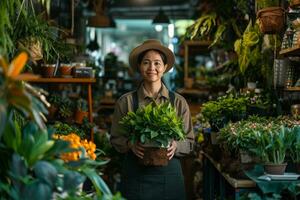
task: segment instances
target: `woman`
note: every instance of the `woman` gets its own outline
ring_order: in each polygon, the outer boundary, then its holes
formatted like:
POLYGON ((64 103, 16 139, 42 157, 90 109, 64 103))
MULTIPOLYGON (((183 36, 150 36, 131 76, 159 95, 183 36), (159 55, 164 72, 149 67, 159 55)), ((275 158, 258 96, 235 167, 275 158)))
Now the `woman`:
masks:
POLYGON ((128 93, 124 95, 117 101, 113 118, 110 141, 117 151, 125 154, 122 172, 121 185, 121 191, 122 195, 129 200, 151 200, 168 199, 185 200, 184 185, 182 171, 178 157, 186 155, 190 153, 192 149, 194 138, 189 108, 187 103, 183 97, 168 90, 162 81, 162 76, 171 69, 174 63, 175 59, 173 52, 163 45, 158 40, 150 39, 132 50, 129 56, 129 62, 132 67, 139 71, 143 80, 137 90, 128 93), (144 153, 144 149, 139 143, 133 144, 129 143, 128 139, 124 136, 123 129, 119 122, 129 111, 135 111, 137 107, 147 105, 154 101, 158 103, 169 101, 175 106, 178 116, 182 117, 184 124, 184 129, 187 136, 184 141, 173 141, 168 149, 169 165, 160 167, 156 166, 144 166, 138 163, 138 158, 143 158, 144 153))

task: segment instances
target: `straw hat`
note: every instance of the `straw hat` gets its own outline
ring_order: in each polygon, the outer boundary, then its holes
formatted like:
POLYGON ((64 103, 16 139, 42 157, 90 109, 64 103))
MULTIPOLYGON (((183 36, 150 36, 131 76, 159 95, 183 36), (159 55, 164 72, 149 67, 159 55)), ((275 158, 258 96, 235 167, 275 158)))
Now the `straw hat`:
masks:
POLYGON ((172 67, 175 61, 175 57, 172 51, 168 48, 162 45, 160 41, 155 39, 149 39, 143 42, 143 43, 132 50, 129 56, 129 65, 135 69, 139 68, 138 67, 138 56, 143 52, 149 50, 158 50, 163 53, 166 57, 167 61, 167 67, 165 72, 169 71, 172 67))

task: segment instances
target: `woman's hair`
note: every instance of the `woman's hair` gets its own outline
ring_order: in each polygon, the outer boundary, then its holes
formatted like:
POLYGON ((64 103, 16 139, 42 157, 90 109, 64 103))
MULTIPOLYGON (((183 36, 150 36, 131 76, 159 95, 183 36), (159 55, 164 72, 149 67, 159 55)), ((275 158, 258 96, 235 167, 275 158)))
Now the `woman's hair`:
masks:
POLYGON ((148 51, 155 51, 159 53, 161 57, 164 64, 164 66, 167 62, 167 56, 166 58, 165 54, 158 50, 154 49, 150 49, 148 50, 147 50, 139 54, 137 61, 139 61, 136 63, 140 64, 141 64, 141 63, 143 59, 143 58, 148 51))

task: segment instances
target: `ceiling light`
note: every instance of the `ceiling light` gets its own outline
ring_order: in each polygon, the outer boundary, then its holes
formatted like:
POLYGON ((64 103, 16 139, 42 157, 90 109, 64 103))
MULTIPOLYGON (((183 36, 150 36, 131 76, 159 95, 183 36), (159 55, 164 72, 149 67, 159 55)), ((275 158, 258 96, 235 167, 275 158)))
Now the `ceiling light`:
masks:
POLYGON ((170 21, 168 17, 161 8, 158 13, 153 20, 152 24, 158 24, 165 25, 170 24, 170 21))

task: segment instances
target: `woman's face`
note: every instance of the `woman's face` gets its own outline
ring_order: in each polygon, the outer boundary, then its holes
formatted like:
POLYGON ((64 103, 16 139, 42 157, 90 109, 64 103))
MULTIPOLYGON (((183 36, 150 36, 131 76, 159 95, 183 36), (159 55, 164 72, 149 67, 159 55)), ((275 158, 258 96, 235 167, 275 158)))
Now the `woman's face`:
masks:
POLYGON ((154 82, 161 81, 161 77, 162 77, 166 69, 167 65, 165 64, 164 63, 159 52, 158 52, 154 50, 149 50, 151 51, 146 52, 140 64, 139 69, 144 81, 149 82, 154 82))

